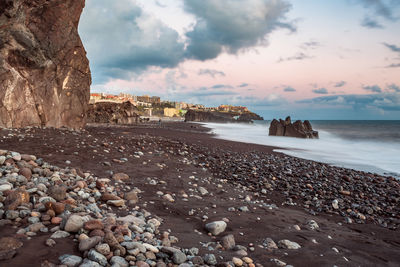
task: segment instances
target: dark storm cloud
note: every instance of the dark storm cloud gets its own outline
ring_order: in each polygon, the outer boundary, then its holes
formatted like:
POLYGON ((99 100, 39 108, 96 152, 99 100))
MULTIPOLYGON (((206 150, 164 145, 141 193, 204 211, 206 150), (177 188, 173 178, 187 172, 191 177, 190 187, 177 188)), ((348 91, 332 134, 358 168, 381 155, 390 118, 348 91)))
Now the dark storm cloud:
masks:
POLYGON ((295 90, 294 88, 289 86, 289 87, 284 88, 284 92, 296 92, 296 88, 295 90))
POLYGON ((380 93, 382 94, 360 95, 340 95, 319 97, 315 98, 298 101, 298 103, 313 104, 320 104, 325 106, 350 106, 356 109, 365 109, 376 108, 381 109, 385 111, 400 111, 400 94, 396 93, 380 93))
POLYGON ((363 89, 367 91, 378 93, 381 93, 382 91, 382 90, 378 85, 374 85, 372 86, 362 86, 363 89))
POLYGON ((189 40, 186 55, 190 58, 201 60, 206 60, 215 58, 223 52, 235 54, 242 50, 266 43, 267 35, 276 29, 281 28, 286 28, 292 31, 296 29, 289 23, 284 22, 285 14, 290 10, 291 6, 286 0, 228 0, 224 1, 208 0, 184 0, 184 7, 187 12, 193 14, 197 20, 192 30, 186 33, 186 36, 189 40))
POLYGON ((313 93, 318 94, 328 94, 328 90, 325 88, 318 88, 320 89, 316 89, 312 90, 313 93))
MULTIPOLYGON (((290 9, 291 5, 285 0, 228 0, 224 1, 206 0, 202 1, 192 0, 184 0, 184 9, 195 17, 196 21, 192 29, 186 33, 186 41, 173 29, 163 23, 155 16, 147 14, 135 1, 125 0, 112 1, 106 0, 87 0, 85 9, 80 22, 79 30, 91 63, 94 84, 100 84, 114 78, 127 79, 146 71, 151 67, 166 68, 174 68, 187 59, 207 60, 215 58, 224 52, 235 54, 240 51, 260 45, 266 45, 268 34, 277 29, 284 28, 294 31, 294 26, 284 21, 285 15, 290 9)), ((223 72, 205 69, 199 71, 199 75, 226 76, 223 72)), ((154 2, 162 7, 161 1, 154 2)))
POLYGON ((134 2, 127 0, 110 1, 106 0, 87 0, 86 4, 79 28, 81 36, 91 62, 92 71, 95 84, 104 82, 110 78, 128 78, 135 73, 140 73, 149 67, 156 66, 163 68, 174 67, 178 65, 184 58, 184 43, 180 41, 179 33, 164 24, 156 18, 145 14, 141 8, 134 2))
POLYGON ((383 25, 382 25, 377 21, 369 17, 366 17, 362 20, 361 25, 364 27, 372 29, 374 28, 376 29, 380 29, 384 28, 383 25))
POLYGON ((226 74, 224 72, 216 70, 210 69, 200 69, 198 73, 198 75, 208 75, 214 78, 217 76, 226 76, 226 74))
POLYGON ((346 85, 346 82, 344 81, 339 81, 341 82, 337 82, 334 86, 334 87, 338 88, 342 87, 346 85))

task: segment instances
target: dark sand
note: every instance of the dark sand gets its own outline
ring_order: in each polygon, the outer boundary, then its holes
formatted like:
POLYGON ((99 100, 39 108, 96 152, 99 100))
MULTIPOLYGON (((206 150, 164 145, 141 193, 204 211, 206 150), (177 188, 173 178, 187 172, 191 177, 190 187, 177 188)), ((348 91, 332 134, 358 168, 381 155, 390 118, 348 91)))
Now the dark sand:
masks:
MULTIPOLYGON (((234 235, 237 244, 249 247, 250 243, 254 244, 255 252, 249 252, 249 257, 265 266, 277 266, 269 260, 275 258, 294 266, 400 266, 400 237, 399 230, 390 230, 372 223, 362 224, 345 224, 341 215, 324 213, 313 216, 300 205, 296 206, 282 205, 286 198, 278 189, 261 196, 254 195, 254 190, 248 190, 229 180, 225 183, 221 183, 211 171, 211 166, 205 170, 199 165, 184 163, 184 158, 193 159, 197 155, 190 155, 192 147, 197 151, 208 151, 216 157, 222 156, 221 151, 246 155, 253 152, 272 153, 273 147, 218 140, 207 134, 207 130, 197 124, 181 123, 167 123, 160 127, 156 125, 142 125, 125 127, 107 126, 88 126, 84 132, 78 133, 65 130, 45 129, 35 129, 16 131, 0 130, 0 148, 38 156, 50 163, 62 167, 69 166, 93 173, 100 177, 110 177, 110 171, 127 173, 132 179, 131 184, 141 189, 139 205, 164 219, 162 230, 171 229, 173 235, 179 239, 178 245, 185 248, 198 247, 203 254, 208 252, 201 244, 217 240, 221 237, 209 237, 203 228, 206 222, 228 218, 230 222, 225 233, 234 235), (270 237, 276 242, 282 239, 288 239, 298 243, 303 247, 298 250, 279 249, 271 251, 258 247, 266 237, 270 237), (248 195, 253 199, 262 199, 264 203, 276 204, 280 209, 261 208, 255 203, 246 203, 244 197, 248 195), (205 187, 210 194, 200 199, 191 196, 194 184, 205 187), (173 194, 177 202, 171 203, 163 201, 157 196, 156 191, 173 194), (310 219, 316 220, 320 227, 317 231, 307 229, 306 224, 310 219), (231 207, 239 208, 247 205, 249 212, 227 211, 231 207), (167 182, 163 185, 149 185, 149 178, 167 182), (129 163, 117 163, 112 160, 128 157, 129 163), (177 152, 186 150, 190 154, 168 153, 158 153, 170 150, 177 152), (145 155, 139 159, 132 156, 140 149, 145 155), (183 201, 182 192, 189 194, 188 201, 183 201), (292 227, 297 224, 302 228, 300 232, 292 227), (189 216, 188 211, 195 209, 194 215, 189 216), (126 148, 123 152, 118 151, 121 145, 126 148), (103 162, 110 162, 112 166, 105 166, 103 162), (188 178, 195 175, 198 181, 188 178), (166 164, 162 169, 156 164, 166 164), (208 216, 207 220, 203 221, 203 215, 208 216), (333 247, 338 249, 340 253, 334 252, 333 247), (317 245, 311 240, 316 239, 317 245), (72 162, 66 165, 67 160, 72 162), (222 184, 222 188, 216 185, 222 184)), ((51 234, 41 234, 28 241, 24 240, 24 245, 13 260, 0 262, 0 266, 39 266, 45 258, 57 264, 57 257, 66 253, 80 254, 76 250, 77 244, 70 238, 58 243, 54 248, 45 247, 44 242, 51 234)), ((215 250, 210 252, 229 261, 235 252, 215 250)), ((3 227, 0 231, 0 236, 14 236, 16 229, 3 227)), ((252 179, 249 175, 248 181, 251 185, 252 179)))

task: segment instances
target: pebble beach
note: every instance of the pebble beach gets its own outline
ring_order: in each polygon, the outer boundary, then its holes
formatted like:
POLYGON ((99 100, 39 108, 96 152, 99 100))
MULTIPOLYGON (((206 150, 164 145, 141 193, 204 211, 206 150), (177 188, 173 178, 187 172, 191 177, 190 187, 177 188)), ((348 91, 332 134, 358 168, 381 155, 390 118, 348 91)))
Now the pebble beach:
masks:
POLYGON ((396 178, 331 166, 273 152, 273 147, 214 139, 208 129, 198 124, 179 122, 170 122, 131 126, 89 125, 83 130, 43 128, 0 129, 0 266, 232 266, 399 266, 400 182, 396 178))

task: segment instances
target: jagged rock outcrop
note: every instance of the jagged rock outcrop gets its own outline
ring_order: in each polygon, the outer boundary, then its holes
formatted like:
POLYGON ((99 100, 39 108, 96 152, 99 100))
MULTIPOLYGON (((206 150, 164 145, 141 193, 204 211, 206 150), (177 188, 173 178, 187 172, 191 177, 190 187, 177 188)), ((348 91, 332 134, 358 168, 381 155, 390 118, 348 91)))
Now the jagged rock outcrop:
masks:
POLYGON ((91 76, 88 59, 77 30, 80 17, 86 0, 0 0, 0 126, 7 127, 42 126, 79 128, 85 125, 87 108, 90 95, 91 76))
POLYGON ((240 114, 231 112, 207 111, 197 110, 189 110, 185 115, 185 121, 204 122, 215 122, 219 123, 238 122, 251 122, 254 120, 263 120, 263 118, 256 114, 251 112, 245 113, 240 114))
POLYGON ((192 110, 188 110, 186 114, 185 115, 185 121, 202 122, 234 122, 234 119, 227 113, 214 112, 208 111, 192 110))
POLYGON ((137 108, 129 102, 120 103, 102 102, 98 102, 100 103, 90 104, 89 107, 87 117, 88 123, 100 123, 123 124, 131 124, 138 123, 140 119, 137 108))
POLYGON ((237 120, 237 121, 242 122, 249 122, 257 120, 264 120, 263 117, 262 117, 255 113, 251 112, 241 113, 240 115, 237 120))
POLYGON ((313 131, 311 124, 308 120, 302 121, 298 120, 293 123, 292 124, 290 116, 283 120, 279 119, 279 121, 275 119, 271 122, 269 130, 269 136, 282 136, 302 138, 306 138, 317 139, 319 138, 318 131, 313 131))

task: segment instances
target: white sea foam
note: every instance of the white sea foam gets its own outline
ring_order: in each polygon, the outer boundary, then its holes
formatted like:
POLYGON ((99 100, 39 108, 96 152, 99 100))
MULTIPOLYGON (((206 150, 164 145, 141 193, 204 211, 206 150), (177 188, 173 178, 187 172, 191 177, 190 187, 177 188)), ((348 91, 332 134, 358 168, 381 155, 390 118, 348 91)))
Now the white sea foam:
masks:
POLYGON ((269 125, 247 124, 229 124, 207 123, 205 125, 213 130, 211 131, 216 134, 216 138, 234 141, 280 147, 284 149, 276 149, 275 151, 284 153, 293 156, 353 169, 391 175, 400 176, 400 143, 390 142, 380 142, 372 140, 349 140, 341 138, 329 132, 319 130, 320 139, 306 139, 268 136, 268 131, 269 125))

